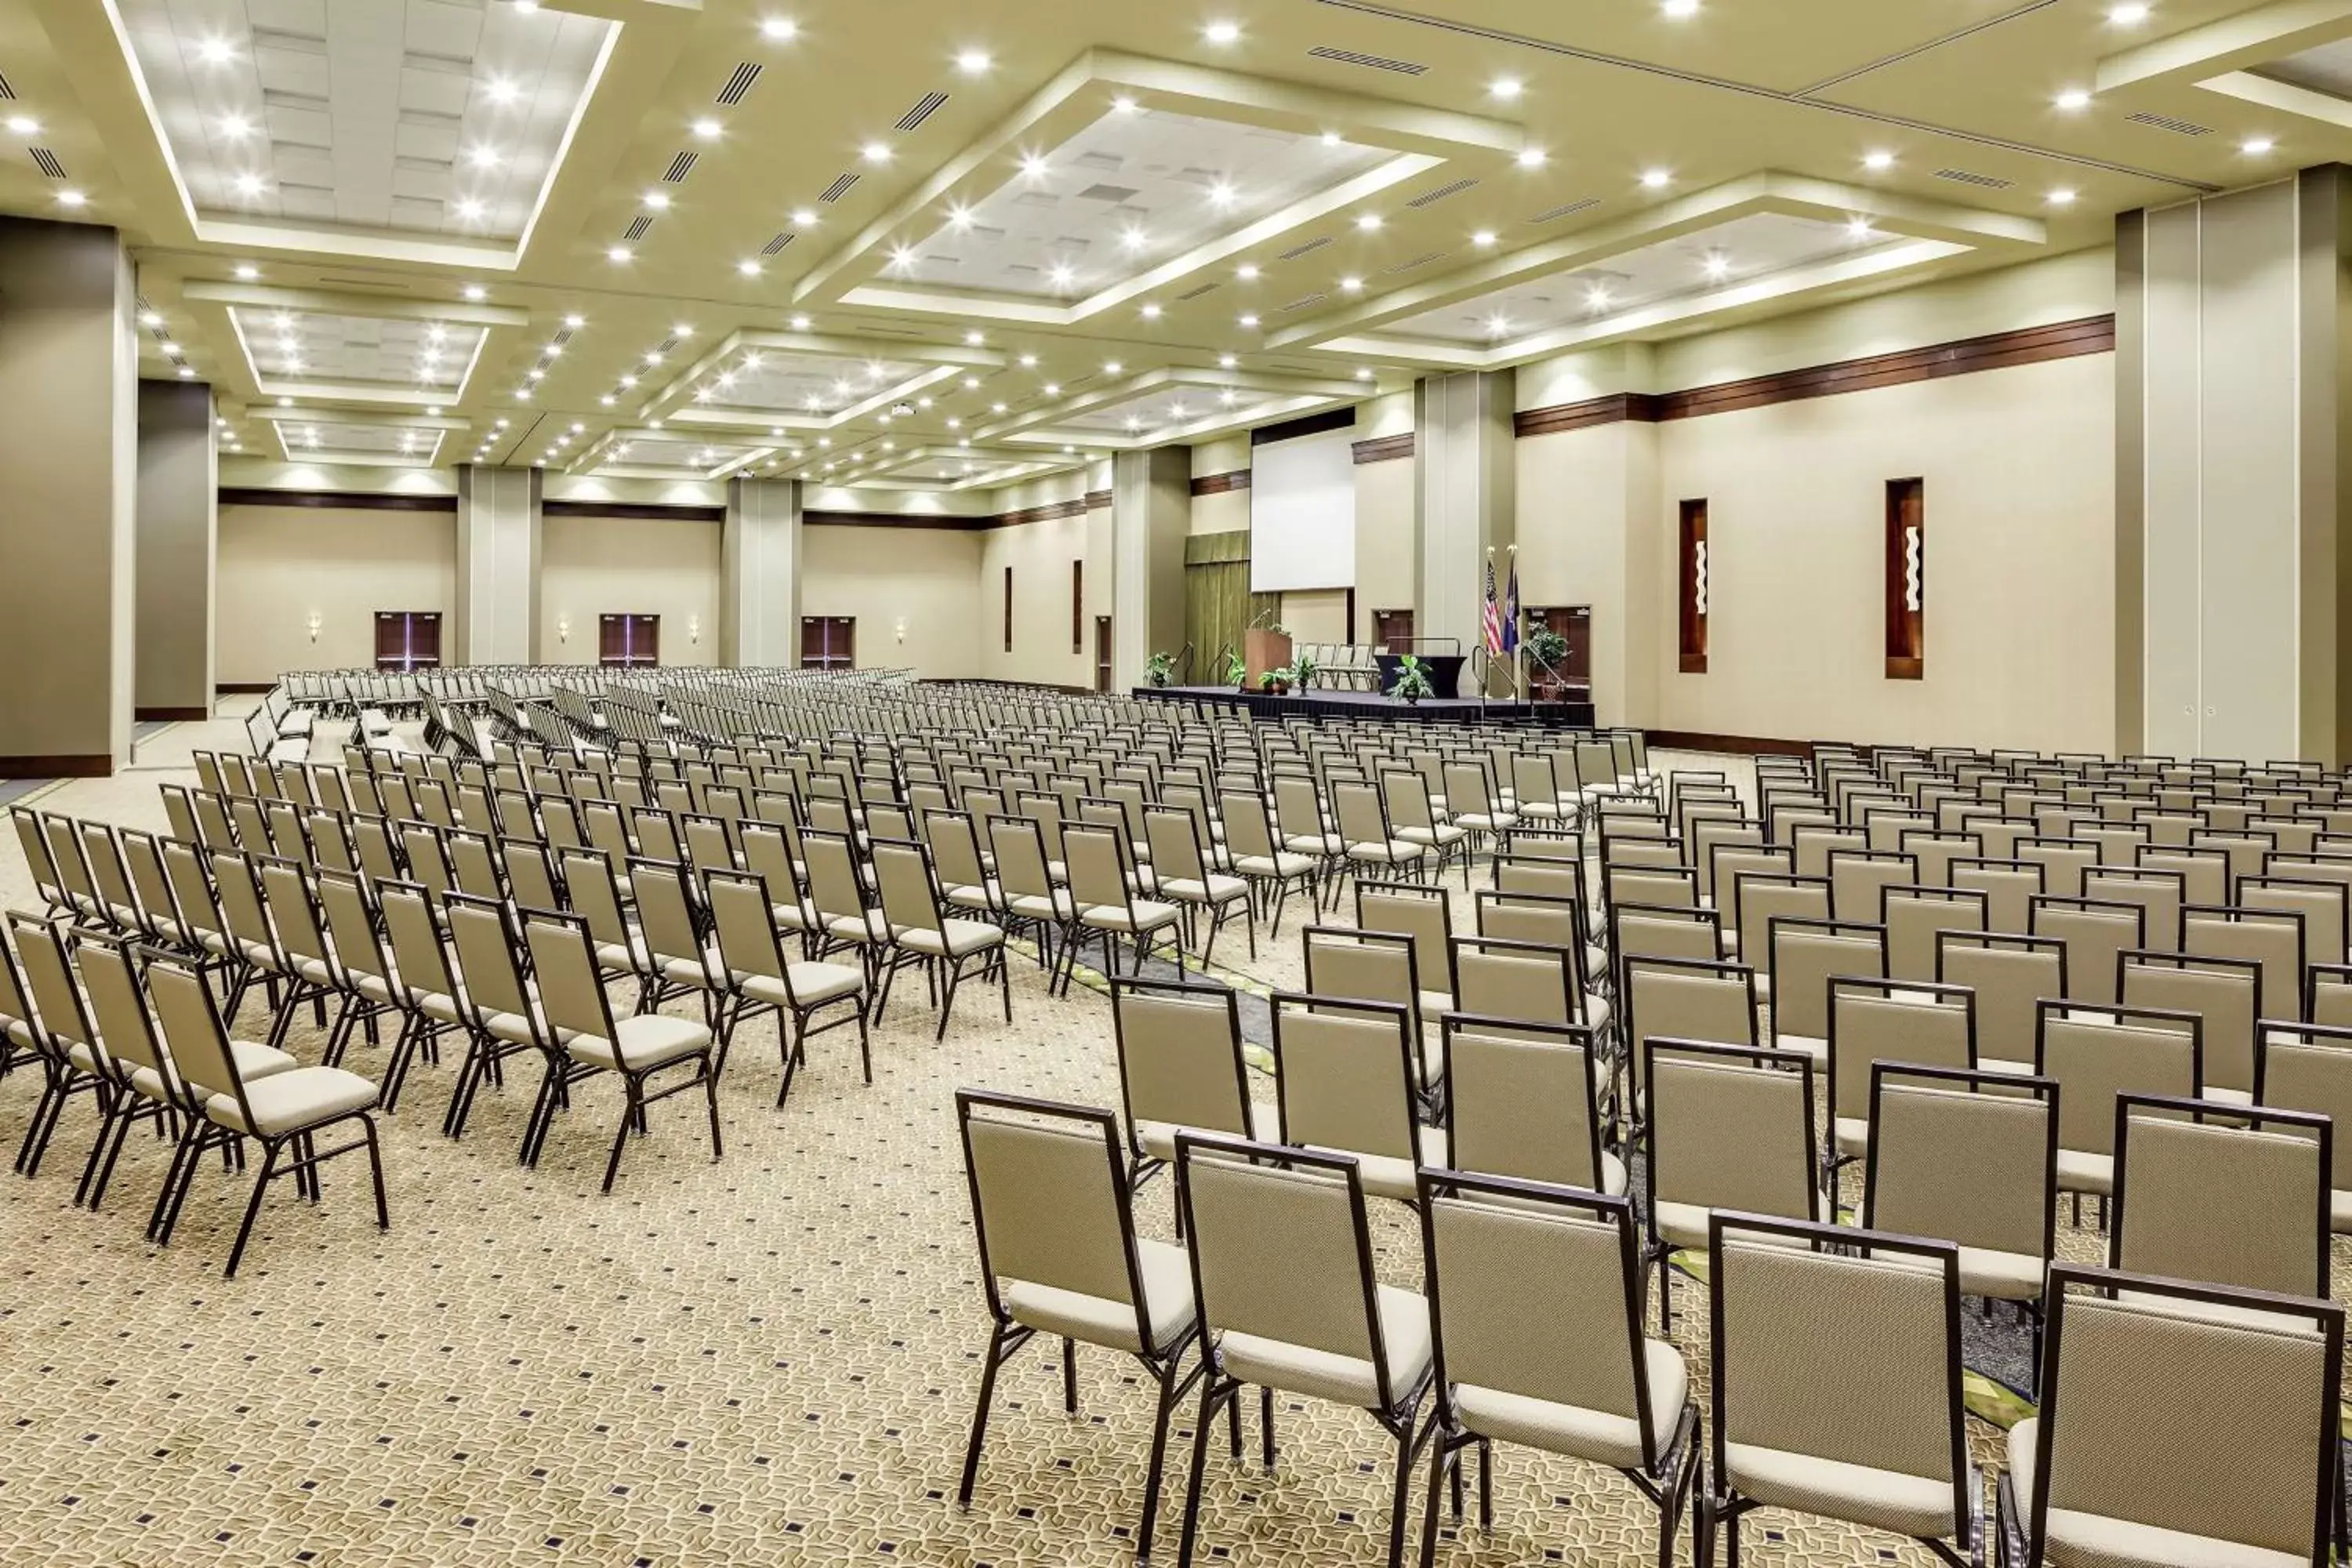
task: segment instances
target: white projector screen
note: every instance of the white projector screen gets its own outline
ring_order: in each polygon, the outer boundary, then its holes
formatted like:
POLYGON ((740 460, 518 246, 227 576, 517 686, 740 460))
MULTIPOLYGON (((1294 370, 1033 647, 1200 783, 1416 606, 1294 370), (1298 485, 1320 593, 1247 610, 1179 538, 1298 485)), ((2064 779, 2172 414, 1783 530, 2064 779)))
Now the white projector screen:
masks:
POLYGON ((1343 588, 1355 585, 1355 485, 1351 428, 1265 444, 1254 448, 1251 479, 1251 589, 1254 594, 1343 588))

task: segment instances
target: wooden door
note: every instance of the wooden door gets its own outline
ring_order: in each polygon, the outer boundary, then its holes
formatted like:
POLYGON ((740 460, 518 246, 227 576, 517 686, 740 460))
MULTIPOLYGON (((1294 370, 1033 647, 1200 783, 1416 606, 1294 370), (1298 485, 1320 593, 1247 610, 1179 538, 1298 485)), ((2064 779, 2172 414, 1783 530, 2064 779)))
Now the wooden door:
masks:
POLYGON ((659 616, 656 615, 604 614, 599 617, 599 662, 606 667, 631 668, 653 667, 658 665, 659 616))
POLYGON ((1523 612, 1528 630, 1547 629, 1564 637, 1568 648, 1558 662, 1556 674, 1529 662, 1528 673, 1537 700, 1558 700, 1570 697, 1582 699, 1591 686, 1591 626, 1590 606, 1558 606, 1554 607, 1529 607, 1523 612))
POLYGON ((846 616, 803 616, 800 668, 810 669, 845 669, 855 668, 856 618, 846 616))
POLYGON ((441 616, 438 612, 376 612, 374 626, 375 667, 378 670, 404 672, 415 669, 439 667, 441 616))
POLYGON ((1373 638, 1375 646, 1394 653, 1408 651, 1414 637, 1414 612, 1411 609, 1376 610, 1372 611, 1373 638))
POLYGON ((1094 689, 1097 692, 1109 692, 1112 689, 1113 657, 1112 650, 1112 618, 1106 616, 1095 618, 1095 674, 1094 689))

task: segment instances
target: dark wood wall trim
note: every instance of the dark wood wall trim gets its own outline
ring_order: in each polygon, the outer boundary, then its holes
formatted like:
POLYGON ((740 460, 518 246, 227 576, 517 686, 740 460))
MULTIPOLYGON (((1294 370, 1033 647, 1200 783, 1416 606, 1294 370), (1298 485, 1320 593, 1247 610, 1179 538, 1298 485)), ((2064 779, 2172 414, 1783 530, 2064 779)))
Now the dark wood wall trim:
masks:
POLYGON ((1813 742, 1800 741, 1692 731, 1652 729, 1645 731, 1648 742, 1652 747, 1737 754, 1811 756, 1813 742))
POLYGON ((1089 509, 1088 500, 1084 497, 1000 514, 991 520, 992 527, 1008 527, 1084 516, 1089 509))
POLYGON ((839 527, 885 529, 923 529, 959 531, 984 531, 999 526, 1001 521, 992 515, 969 516, 876 512, 857 512, 804 510, 802 520, 804 527, 839 527))
POLYGON ((1253 447, 1354 427, 1357 410, 1351 405, 1319 412, 1254 428, 1250 434, 1253 447))
POLYGON ((218 682, 215 686, 216 695, 256 694, 265 694, 276 689, 276 682, 218 682))
POLYGON ((1684 419, 2084 355, 2114 352, 2116 319, 2109 314, 1659 395, 1629 394, 1523 411, 1515 416, 1515 434, 1525 437, 1620 422, 1657 422, 1684 419))
POLYGON ((677 520, 723 523, 727 513, 724 506, 564 500, 544 500, 541 504, 541 518, 677 520))
POLYGON ((0 756, 0 778, 109 777, 114 773, 113 758, 106 754, 36 754, 0 756))
POLYGON ((1191 494, 1195 498, 1247 489, 1251 485, 1251 470, 1245 468, 1219 473, 1194 477, 1191 482, 1191 494))
POLYGON ((1110 509, 1114 504, 1114 494, 1110 489, 1087 491, 1084 499, 1085 509, 1089 510, 1110 509))
POLYGON ((358 492, 284 490, 226 486, 216 490, 217 504, 313 509, 456 513, 458 502, 455 496, 358 492))
POLYGON ((134 721, 142 722, 199 721, 207 720, 212 716, 209 708, 202 706, 170 706, 166 707, 135 707, 134 721))
POLYGON ((1353 460, 1356 465, 1360 466, 1411 458, 1416 452, 1414 433, 1406 432, 1399 435, 1355 442, 1352 447, 1353 460))

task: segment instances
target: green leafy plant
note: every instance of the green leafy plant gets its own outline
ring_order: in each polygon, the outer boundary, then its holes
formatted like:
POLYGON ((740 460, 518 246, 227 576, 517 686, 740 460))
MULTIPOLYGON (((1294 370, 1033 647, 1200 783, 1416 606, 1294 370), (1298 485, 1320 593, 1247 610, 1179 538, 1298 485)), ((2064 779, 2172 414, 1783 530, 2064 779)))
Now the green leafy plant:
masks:
POLYGON ((1285 681, 1280 671, 1269 670, 1261 674, 1258 680, 1259 689, 1264 692, 1274 693, 1282 689, 1285 681))
POLYGON ((1315 661, 1305 654, 1297 655, 1292 664, 1285 673, 1290 680, 1295 689, 1303 692, 1308 689, 1318 668, 1315 661))
POLYGON ((1436 694, 1427 666, 1415 655, 1403 655, 1400 659, 1397 676, 1389 689, 1388 695, 1401 698, 1410 703, 1416 703, 1436 694))
POLYGON ((1148 661, 1146 673, 1148 684, 1153 688, 1165 688, 1171 685, 1176 665, 1175 656, 1164 651, 1153 653, 1148 661))
POLYGON ((1223 649, 1224 679, 1226 684, 1237 687, 1243 686, 1246 683, 1247 668, 1246 661, 1241 653, 1228 646, 1223 649))
POLYGON ((1546 626, 1528 630, 1524 644, 1532 661, 1539 667, 1556 670, 1568 653, 1568 639, 1562 635, 1546 626))

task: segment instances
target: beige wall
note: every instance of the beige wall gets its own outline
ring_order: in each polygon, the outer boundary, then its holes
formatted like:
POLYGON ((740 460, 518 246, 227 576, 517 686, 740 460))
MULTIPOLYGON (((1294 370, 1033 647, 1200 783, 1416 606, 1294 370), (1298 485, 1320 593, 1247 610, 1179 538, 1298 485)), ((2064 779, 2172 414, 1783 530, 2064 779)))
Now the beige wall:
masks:
POLYGON ((1280 621, 1297 643, 1337 643, 1348 640, 1347 605, 1349 591, 1344 588, 1286 592, 1281 596, 1280 621))
POLYGON ((541 523, 539 655, 544 663, 595 664, 599 657, 599 616, 607 613, 659 615, 660 662, 669 666, 709 665, 719 660, 722 525, 649 513, 642 517, 547 517, 541 523), (569 637, 559 636, 559 626, 568 618, 569 637), (698 641, 688 628, 698 620, 698 641))
POLYGON ((457 531, 454 512, 226 505, 219 508, 216 628, 216 679, 224 684, 271 682, 288 669, 366 666, 373 663, 373 615, 381 610, 436 611, 444 616, 445 657, 453 630, 457 531), (315 642, 306 627, 313 611, 321 618, 315 642))
POLYGON ((978 581, 980 637, 976 674, 986 679, 1090 687, 1092 683, 1092 616, 1108 613, 1113 592, 1108 571, 1091 564, 1085 573, 1080 644, 1074 652, 1071 636, 1072 564, 1094 557, 1097 544, 1090 513, 992 530, 982 536, 978 581), (1013 571, 1013 649, 1005 652, 1003 572, 1013 571))
POLYGON ((802 613, 805 616, 845 616, 856 618, 856 657, 860 668, 908 668, 923 677, 960 677, 972 675, 977 668, 981 532, 939 529, 818 526, 804 530, 802 551, 802 613))

